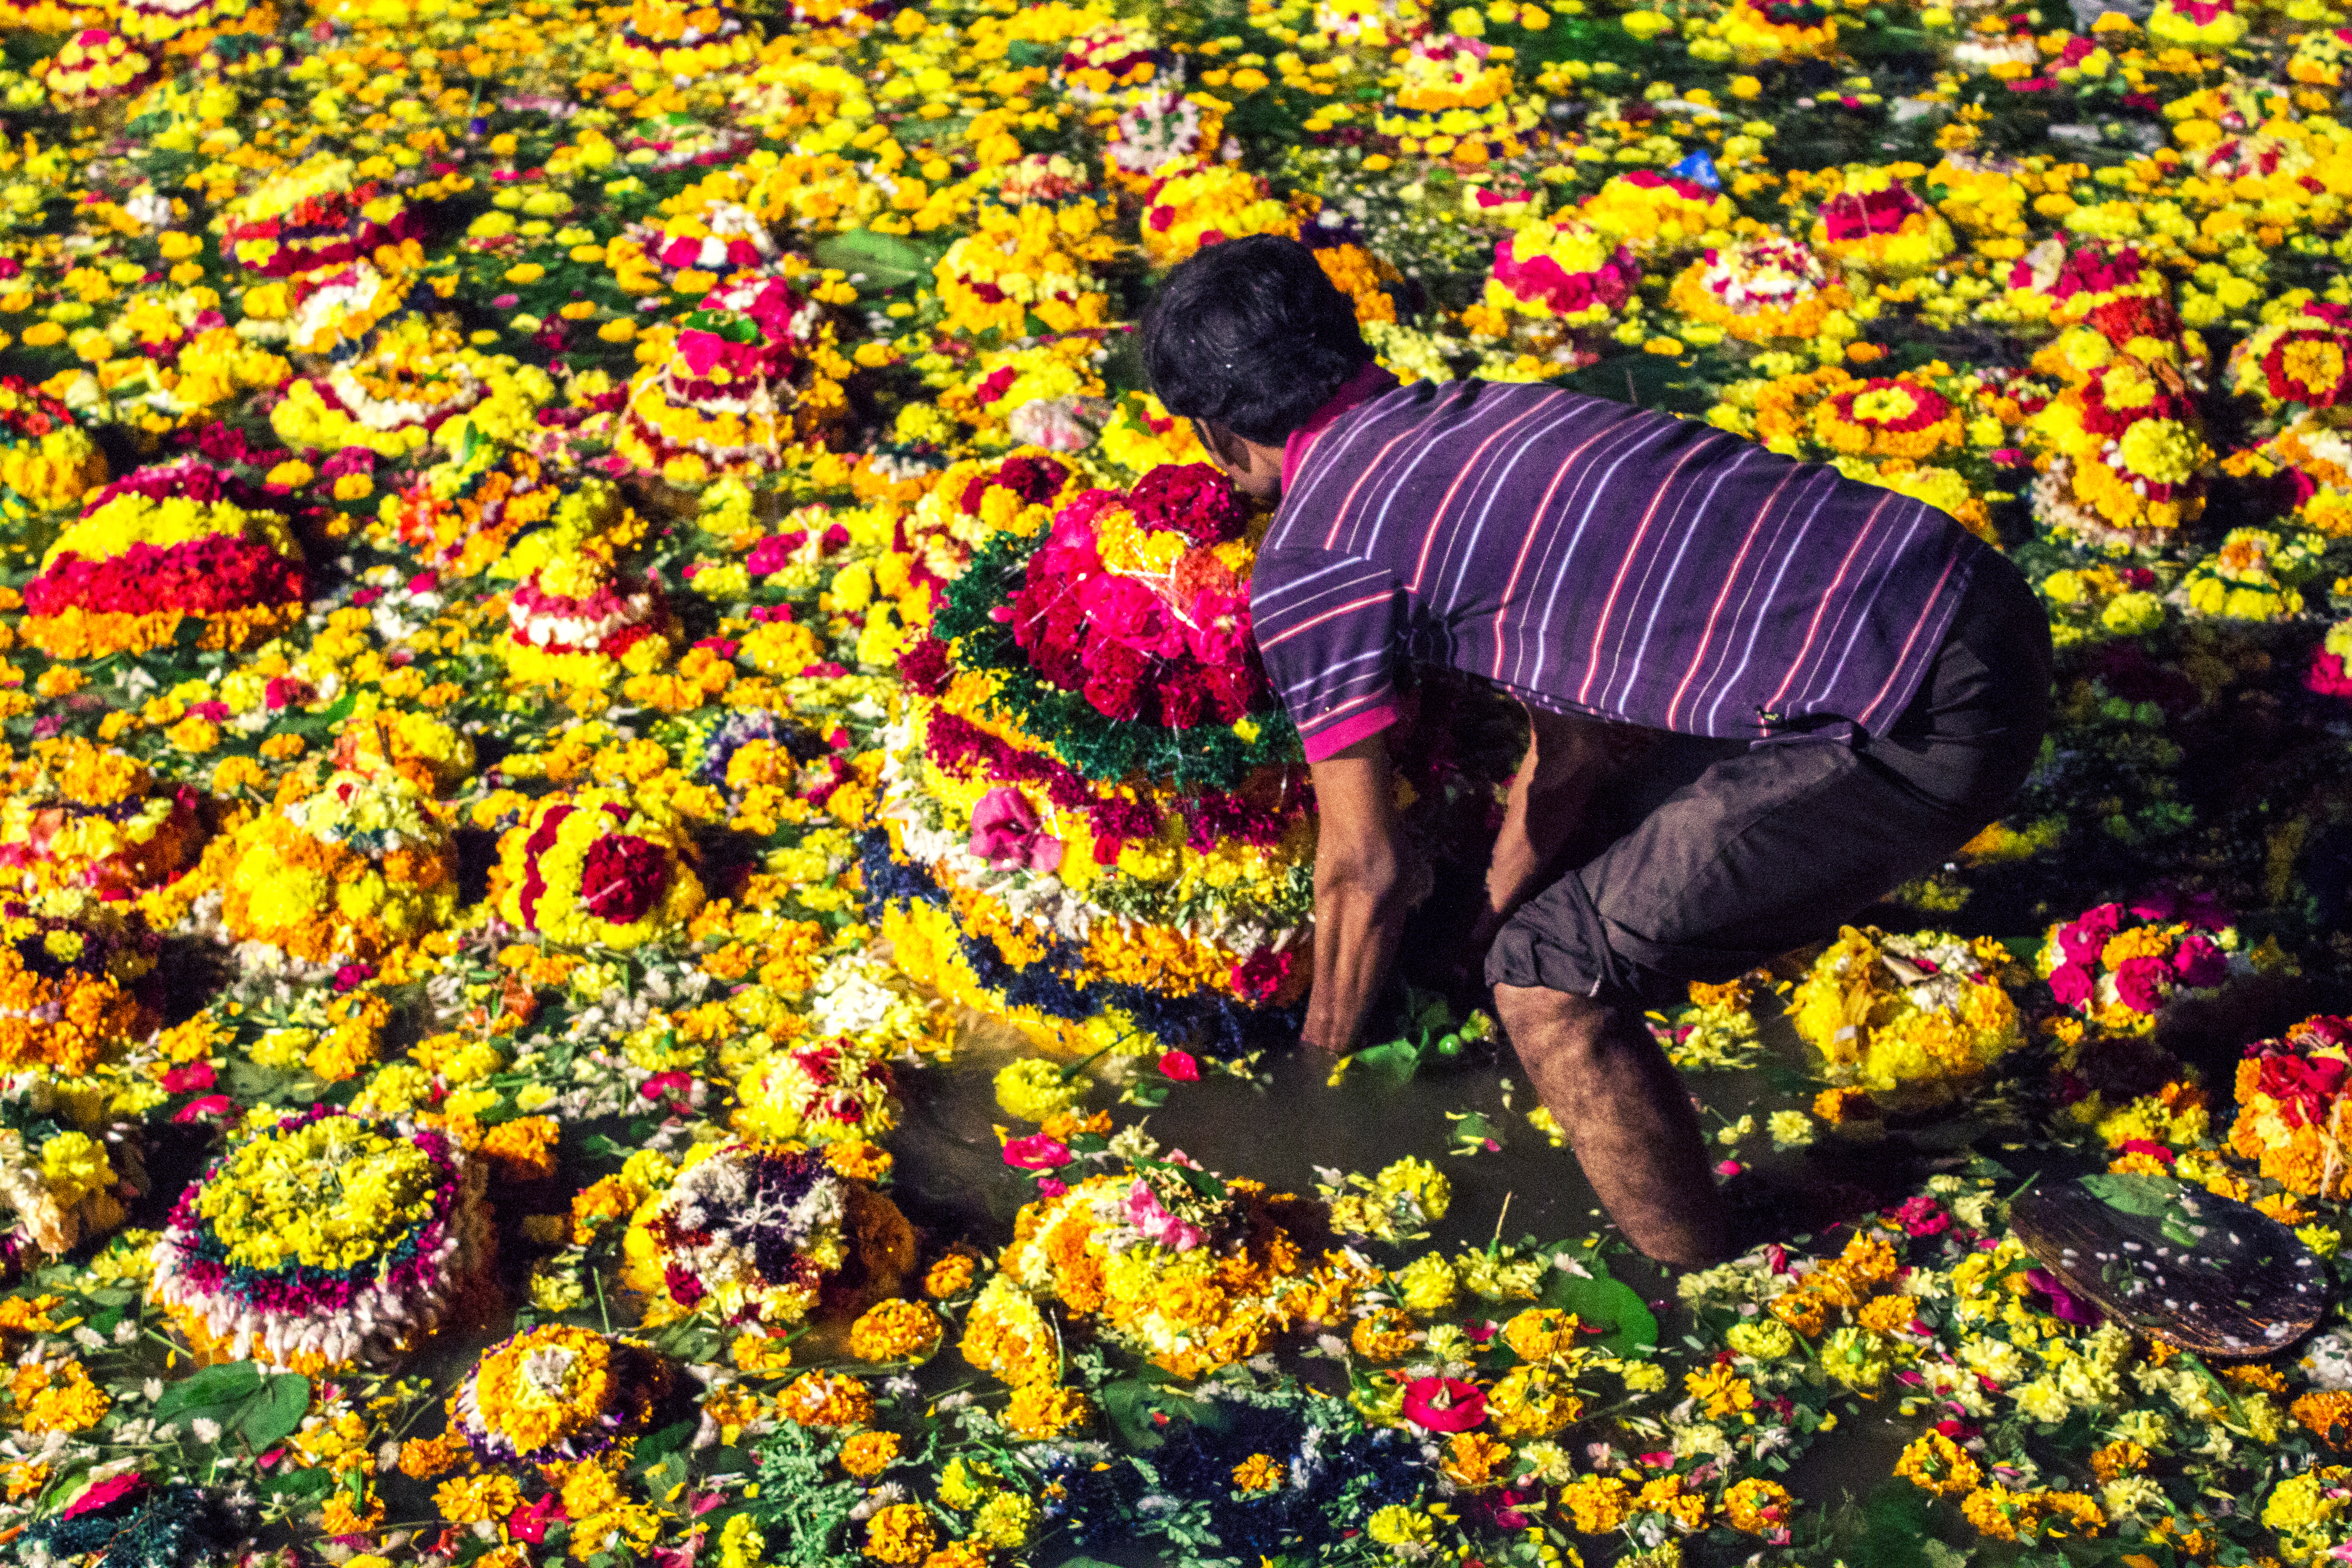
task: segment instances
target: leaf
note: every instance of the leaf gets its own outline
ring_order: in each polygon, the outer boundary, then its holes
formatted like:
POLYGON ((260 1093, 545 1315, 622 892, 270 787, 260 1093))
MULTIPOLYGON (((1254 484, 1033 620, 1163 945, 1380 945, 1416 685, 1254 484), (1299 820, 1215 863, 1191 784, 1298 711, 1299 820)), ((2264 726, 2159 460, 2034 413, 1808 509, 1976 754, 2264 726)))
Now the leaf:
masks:
POLYGON ((1145 1452, 1160 1447, 1164 1440, 1153 1417, 1158 1411, 1156 1401, 1163 1392, 1131 1377, 1104 1384, 1093 1394, 1097 1405, 1108 1417, 1127 1447, 1145 1452))
POLYGON ((257 1397, 248 1401, 238 1416, 238 1427, 256 1454, 274 1447, 299 1428, 310 1407, 312 1389, 308 1378, 298 1373, 280 1373, 270 1375, 257 1397))
POLYGON ((1656 1346, 1659 1335, 1658 1322, 1638 1293, 1610 1275, 1597 1251, 1571 1247, 1559 1249, 1590 1273, 1580 1275, 1554 1267, 1540 1300, 1544 1305, 1575 1313, 1585 1325, 1606 1329, 1596 1343, 1606 1353, 1621 1356, 1656 1346))
POLYGON ((1906 1480, 1889 1480, 1874 1490, 1864 1505, 1864 1528, 1855 1550, 1848 1554, 1853 1560, 1870 1563, 1874 1568, 1927 1568, 1927 1559, 1922 1543, 1933 1531, 1922 1493, 1906 1480))
POLYGON ((1407 1040, 1398 1039, 1360 1050, 1353 1055, 1353 1063, 1362 1069, 1401 1081, 1411 1078, 1418 1067, 1420 1053, 1418 1048, 1407 1040))
POLYGON ((265 1381, 260 1364, 247 1361, 222 1364, 201 1370, 167 1389, 156 1404, 154 1418, 159 1424, 202 1416, 216 1420, 224 1419, 215 1412, 223 1408, 234 1413, 235 1408, 261 1390, 265 1381))
POLYGON ((2097 1173, 2078 1178, 2082 1186, 2107 1205, 2127 1214, 2147 1217, 2160 1217, 2172 1206, 2182 1188, 2173 1178, 2137 1173, 2097 1173))
POLYGON ((281 1466, 277 1473, 265 1483, 271 1491, 280 1496, 313 1497, 327 1490, 333 1481, 333 1471, 321 1467, 289 1469, 281 1466))
POLYGON ((632 1472, 642 1474, 651 1469, 672 1454, 684 1447, 697 1429, 698 1422, 686 1419, 656 1431, 640 1440, 633 1455, 632 1472))
POLYGON ((862 292, 886 292, 931 277, 932 268, 946 247, 897 236, 862 230, 819 238, 813 249, 819 267, 836 268, 849 275, 862 292))

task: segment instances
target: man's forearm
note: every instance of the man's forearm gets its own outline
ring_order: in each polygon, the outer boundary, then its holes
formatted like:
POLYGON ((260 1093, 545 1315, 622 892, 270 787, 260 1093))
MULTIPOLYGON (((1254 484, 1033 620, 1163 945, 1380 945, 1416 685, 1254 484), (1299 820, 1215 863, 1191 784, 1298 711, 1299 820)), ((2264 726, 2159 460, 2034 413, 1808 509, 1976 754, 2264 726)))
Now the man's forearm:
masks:
POLYGON ((1328 879, 1318 874, 1317 895, 1318 917, 1313 962, 1314 978, 1304 1037, 1309 1044, 1338 1054, 1352 1048, 1395 953, 1404 920, 1412 903, 1402 868, 1372 872, 1343 871, 1328 879))

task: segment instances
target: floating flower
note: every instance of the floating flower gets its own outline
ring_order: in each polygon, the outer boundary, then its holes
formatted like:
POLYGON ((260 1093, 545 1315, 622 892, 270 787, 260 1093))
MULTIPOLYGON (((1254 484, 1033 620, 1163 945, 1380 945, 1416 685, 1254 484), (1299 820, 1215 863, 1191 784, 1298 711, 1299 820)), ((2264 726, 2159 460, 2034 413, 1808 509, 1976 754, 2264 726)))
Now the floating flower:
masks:
POLYGON ((2242 528, 2230 530, 2218 551, 2191 565, 2181 583, 2190 613, 2218 618, 2261 621, 2281 619, 2301 615, 2305 604, 2300 586, 2318 572, 2322 558, 2322 542, 2267 529, 2242 528))
POLYGON ((892 1072, 887 1063, 862 1054, 852 1041, 839 1038, 794 1047, 766 1058, 746 1073, 737 1086, 741 1104, 731 1122, 743 1134, 771 1141, 797 1140, 822 1145, 845 1141, 877 1141, 896 1125, 898 1113, 892 1072))
POLYGON ((1742 239, 1708 251, 1676 276, 1669 294, 1670 302, 1687 319, 1720 328, 1738 340, 1760 346, 1809 342, 1821 337, 1853 302, 1849 289, 1803 241, 1775 236, 1742 239))
POLYGON ((2009 958, 1999 944, 1932 932, 1898 937, 1845 928, 1790 999, 1797 1030, 1823 1057, 1832 1071, 1892 1104, 1939 1104, 1975 1082, 1990 1066, 2022 1042, 2016 1008, 1997 975, 2009 958))
POLYGON ((7 776, 7 791, 0 805, 0 866, 22 892, 80 888, 105 897, 141 892, 168 882, 194 863, 205 832, 194 792, 159 784, 147 764, 122 752, 77 738, 38 742, 7 776))
POLYGON ((230 206, 223 245, 225 255, 249 269, 269 279, 306 275, 372 260, 380 248, 424 235, 424 219, 410 208, 411 192, 387 183, 362 177, 353 161, 322 153, 268 177, 230 206))
POLYGON ((1580 216, 1598 229, 1629 246, 1638 255, 1671 256, 1726 238, 1736 211, 1728 197, 1693 180, 1644 169, 1612 177, 1580 207, 1580 216))
POLYGON ((625 69, 651 72, 680 82, 748 63, 755 58, 759 37, 732 8, 692 0, 632 0, 629 16, 611 43, 615 64, 625 69))
POLYGON ((1536 219, 1498 241, 1485 299, 1490 308, 1575 326, 1597 325, 1622 309, 1636 291, 1642 272, 1631 250, 1582 218, 1565 215, 1554 220, 1536 219))
POLYGON ((1298 220, 1289 206, 1272 198, 1263 180, 1224 164, 1202 169, 1179 169, 1161 177, 1149 195, 1141 219, 1140 237, 1145 254, 1155 268, 1171 268, 1206 246, 1251 234, 1270 233, 1297 237, 1298 220))
POLYGON ((2194 50, 2224 50, 2244 37, 2247 25, 2236 11, 2234 0, 2159 0, 2147 24, 2149 37, 2160 43, 2194 50))
POLYGON ((1108 300, 1093 271, 1096 265, 1110 260, 1117 249, 1099 210, 1086 202, 1058 205, 983 206, 976 216, 975 231, 955 241, 933 268, 938 295, 952 326, 974 333, 993 331, 1005 339, 1028 335, 1031 317, 1050 332, 1066 332, 1104 325, 1108 300))
POLYGON ((556 1464, 587 1458, 646 1429, 674 1387, 675 1375, 669 1362, 645 1342, 551 1322, 518 1332, 485 1352, 447 1402, 451 1427, 482 1460, 509 1468, 556 1464))
POLYGON ((1831 58, 1836 54, 1838 28, 1834 16, 1825 8, 1808 0, 1738 0, 1724 12, 1721 24, 1723 39, 1737 58, 1746 62, 1788 58, 1831 58))
POLYGON ((846 406, 839 384, 854 368, 833 347, 833 327, 819 305, 781 277, 754 278, 714 289, 678 325, 674 355, 644 370, 631 382, 614 439, 614 454, 629 464, 680 486, 699 487, 724 477, 754 478, 778 468, 790 447, 818 438, 839 420, 846 406))
POLYGON ((2241 342, 2230 359, 2232 390, 2260 398, 2267 410, 2291 406, 2306 410, 2326 410, 2352 402, 2352 374, 2347 374, 2347 355, 2352 349, 2352 308, 2306 298, 2295 310, 2270 321, 2241 342))

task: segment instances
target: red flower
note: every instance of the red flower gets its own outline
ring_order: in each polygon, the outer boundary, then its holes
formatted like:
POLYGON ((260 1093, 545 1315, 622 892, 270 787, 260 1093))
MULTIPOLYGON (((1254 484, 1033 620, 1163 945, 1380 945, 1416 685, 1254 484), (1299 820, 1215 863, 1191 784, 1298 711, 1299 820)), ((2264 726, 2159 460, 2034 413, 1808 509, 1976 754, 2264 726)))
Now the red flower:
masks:
POLYGON ((1486 1395, 1475 1384, 1444 1377, 1423 1377, 1407 1384, 1402 1410, 1405 1419, 1430 1431, 1452 1433, 1467 1432, 1484 1423, 1486 1416, 1486 1395))
POLYGON ((2152 1014, 2159 1008, 2168 994, 2171 976, 2170 966, 2162 960, 2151 957, 2135 957, 2125 962, 2116 973, 2117 997, 2134 1010, 2143 1014, 2152 1014))
POLYGON ((136 1471, 115 1476, 97 1482, 85 1489, 61 1513, 64 1518, 72 1519, 102 1510, 121 1500, 143 1490, 146 1485, 145 1477, 136 1471))
POLYGON ((1140 527, 1178 531, 1200 544, 1211 545, 1239 538, 1248 523, 1249 510, 1222 470, 1208 463, 1160 465, 1149 471, 1129 492, 1128 503, 1140 527))
POLYGON ((2083 963, 2070 962, 2060 966, 2050 975, 2049 982, 2053 996, 2064 1007, 2083 1007, 2090 1003, 2095 993, 2095 980, 2093 972, 2083 963))
POLYGON ((1160 1071, 1169 1079, 1184 1082, 1197 1082, 1201 1076, 1197 1061, 1192 1055, 1181 1050, 1171 1049, 1162 1054, 1158 1064, 1160 1071))
POLYGON ((583 863, 579 901, 590 915, 617 924, 629 924, 643 917, 658 897, 669 874, 668 857, 660 847, 640 837, 624 834, 608 834, 593 843, 583 863))

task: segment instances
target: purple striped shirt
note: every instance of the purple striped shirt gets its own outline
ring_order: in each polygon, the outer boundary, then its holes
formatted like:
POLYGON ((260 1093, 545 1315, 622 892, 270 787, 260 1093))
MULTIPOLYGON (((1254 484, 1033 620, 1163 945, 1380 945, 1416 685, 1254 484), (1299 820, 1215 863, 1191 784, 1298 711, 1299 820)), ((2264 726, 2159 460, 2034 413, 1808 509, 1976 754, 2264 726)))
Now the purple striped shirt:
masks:
MULTIPOLYGON (((1884 731, 1920 689, 1984 545, 1933 506, 1797 461, 1704 424, 1542 385, 1462 381, 1381 390, 1293 439, 1282 503, 1257 556, 1249 593, 1255 640, 1312 760, 1320 760, 1396 720, 1395 670, 1400 660, 1445 665, 1486 679, 1536 708, 1721 739, 1884 731)), ((1360 380, 1334 402, 1370 391, 1360 380)))

